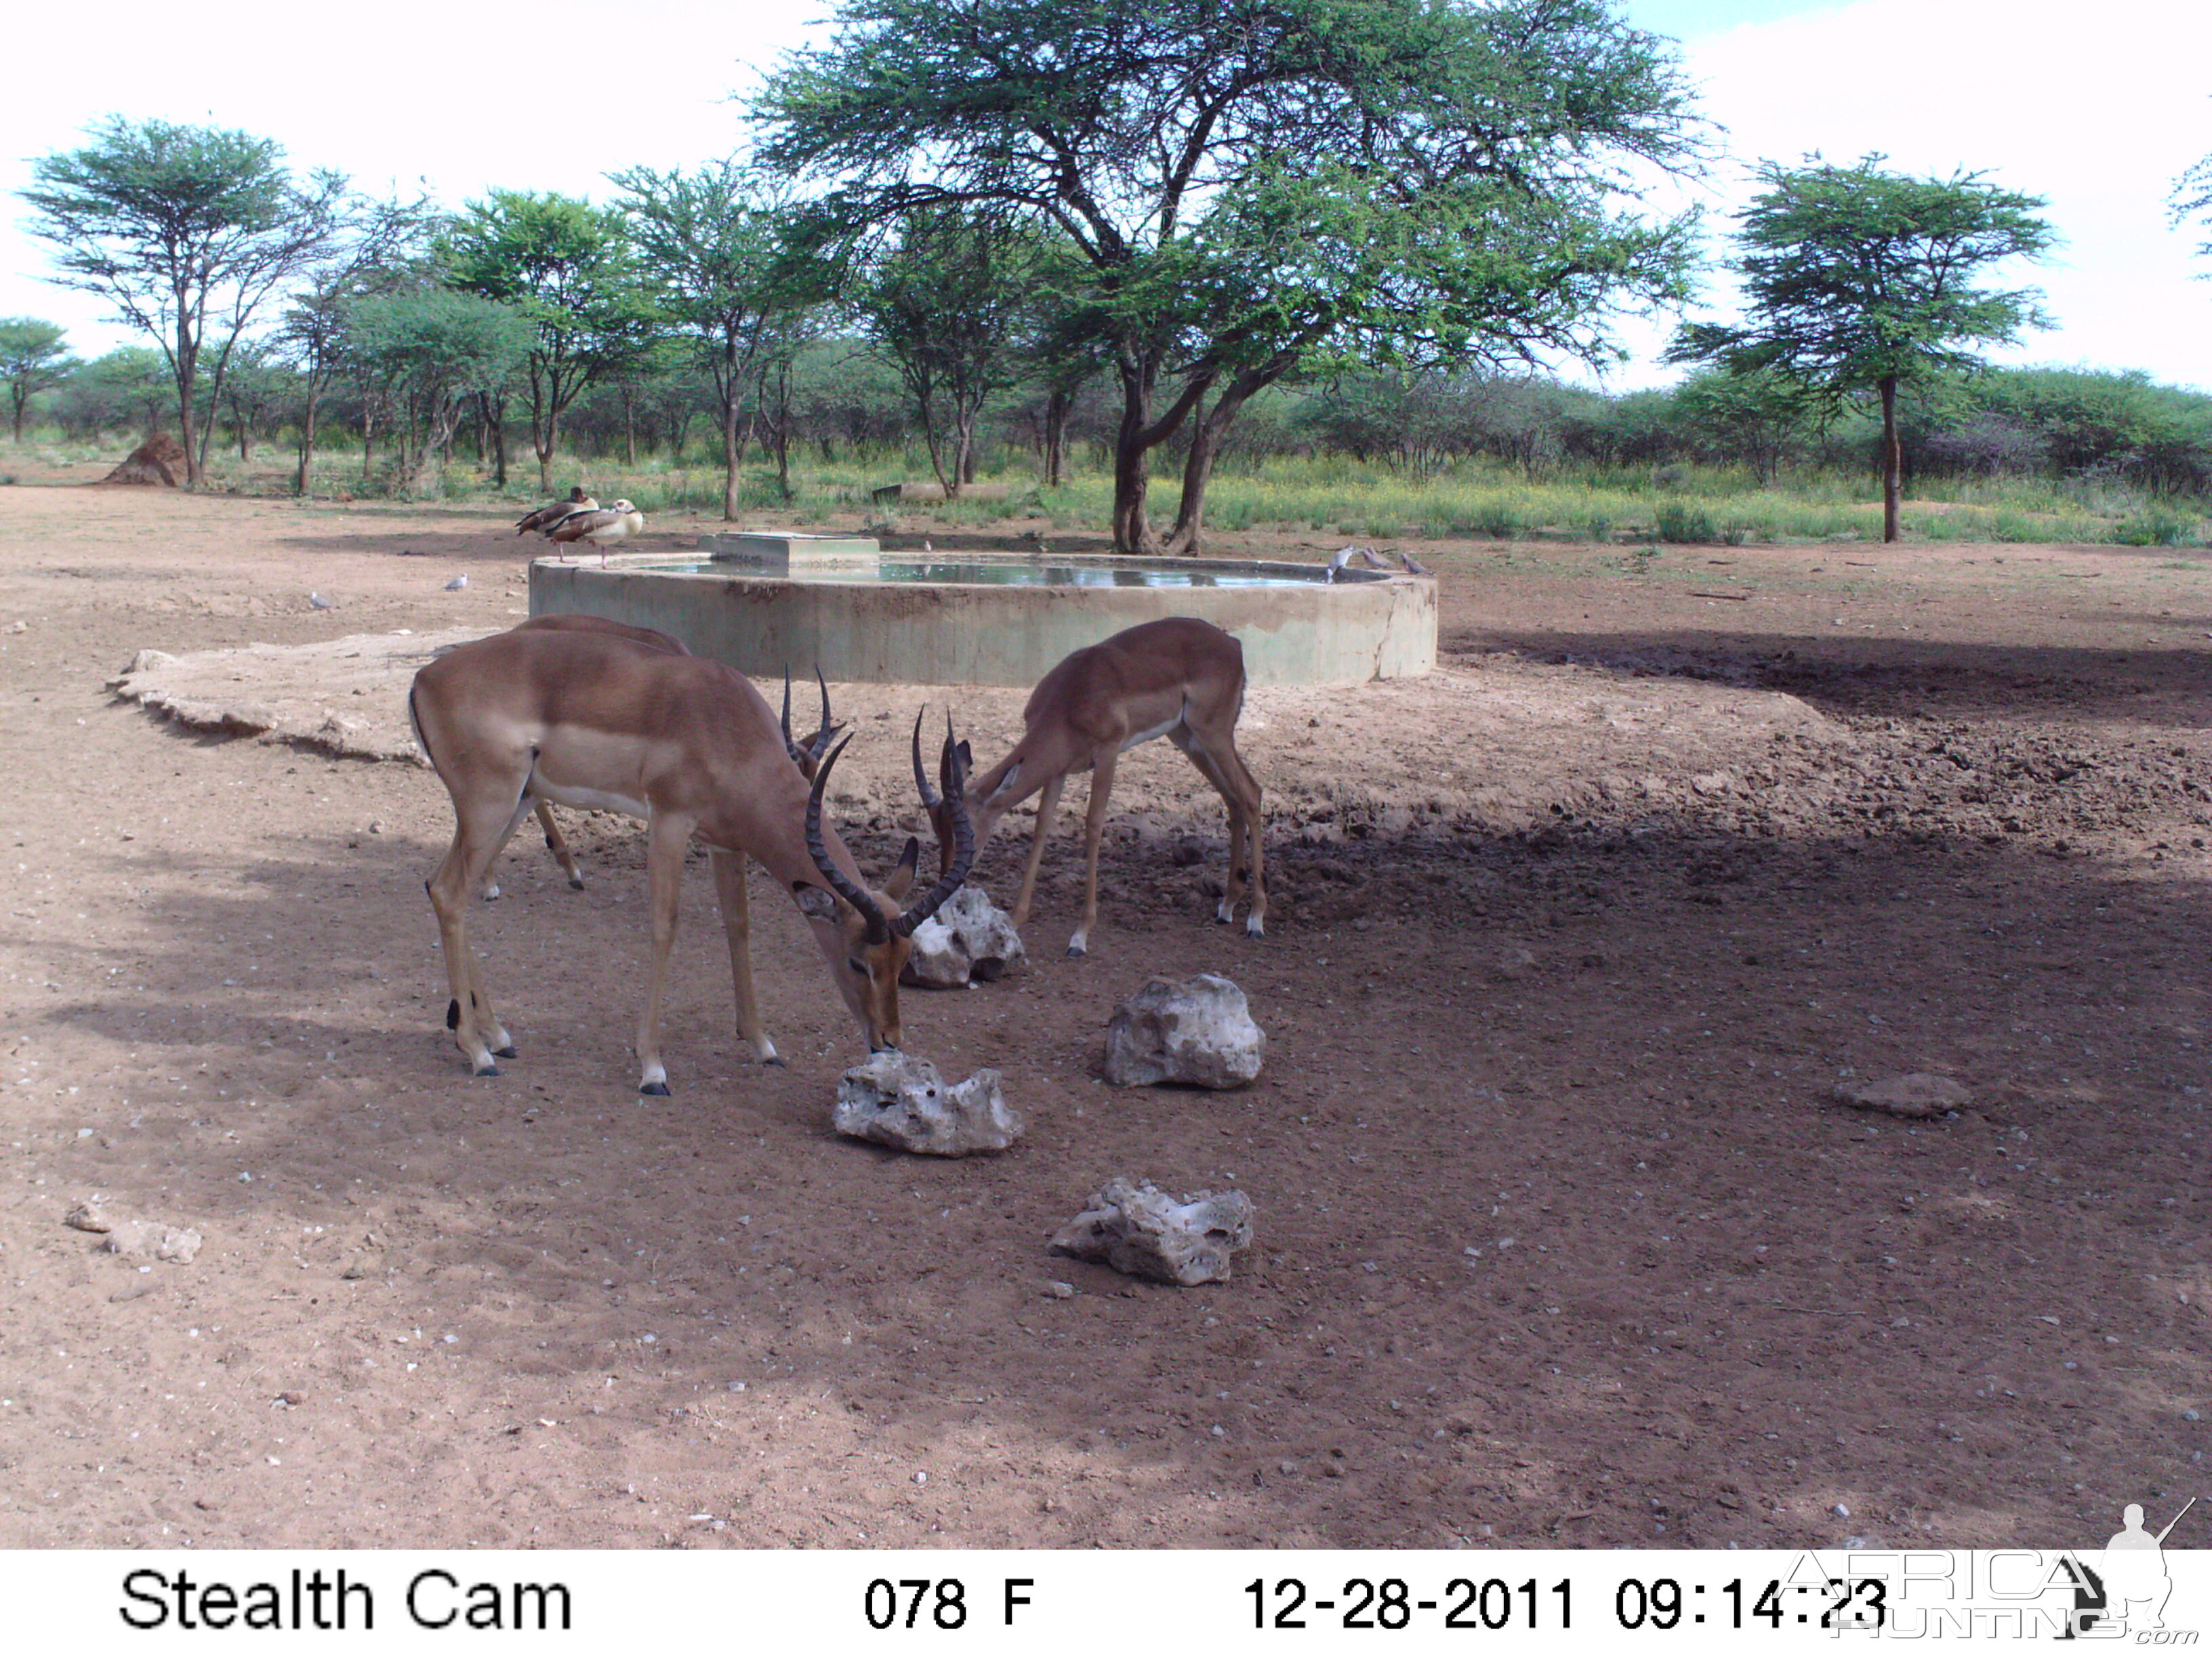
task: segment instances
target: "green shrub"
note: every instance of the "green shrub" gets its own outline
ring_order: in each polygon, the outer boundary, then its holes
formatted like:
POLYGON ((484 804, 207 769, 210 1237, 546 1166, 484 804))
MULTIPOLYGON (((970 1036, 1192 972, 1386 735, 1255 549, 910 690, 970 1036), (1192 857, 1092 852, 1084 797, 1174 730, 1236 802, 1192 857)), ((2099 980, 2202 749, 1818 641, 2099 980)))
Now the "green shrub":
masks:
POLYGON ((1660 504, 1656 513, 1658 540, 1677 544, 1703 544, 1716 541, 1719 536, 1711 515, 1701 507, 1671 501, 1660 504))
POLYGON ((2176 547, 2193 544, 2197 538, 2194 521, 2155 501, 2136 510, 2116 524, 2111 531, 2111 540, 2122 545, 2176 547))

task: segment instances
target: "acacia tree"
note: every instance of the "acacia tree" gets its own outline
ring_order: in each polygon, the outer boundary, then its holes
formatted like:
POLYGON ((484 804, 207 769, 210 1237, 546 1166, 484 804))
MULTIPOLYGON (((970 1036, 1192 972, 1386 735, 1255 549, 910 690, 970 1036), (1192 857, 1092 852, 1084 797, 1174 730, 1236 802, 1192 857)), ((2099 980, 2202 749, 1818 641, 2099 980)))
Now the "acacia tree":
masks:
POLYGON ((552 490, 551 465, 563 415, 585 388, 636 358, 650 346, 656 315, 638 269, 620 210, 594 208, 580 199, 554 194, 494 191, 487 201, 470 204, 443 239, 441 252, 453 287, 516 308, 536 330, 524 367, 532 413, 532 443, 539 465, 541 489, 552 490))
POLYGON ((32 317, 0 319, 0 380, 6 382, 11 404, 13 440, 19 445, 22 442, 27 402, 37 393, 59 384, 83 364, 64 348, 65 331, 58 325, 32 317))
POLYGON ((1728 458, 1741 456, 1750 463, 1760 488, 1771 486, 1785 458, 1820 425, 1825 410, 1820 393, 1774 368, 1739 371, 1711 370, 1692 375, 1674 392, 1674 407, 1693 428, 1728 458))
POLYGON ((2032 289, 1999 290, 1972 286, 1986 269, 2007 258, 2038 257, 2052 245, 2055 234, 2035 213, 2045 199, 1986 185, 1983 173, 1956 172, 1948 179, 1917 178, 1882 171, 1883 155, 1870 154, 1849 168, 1810 159, 1799 169, 1762 161, 1758 176, 1768 188, 1737 215, 1741 254, 1730 265, 1743 282, 1747 315, 1741 325, 1694 325, 1680 331, 1667 356, 1670 362, 1712 362, 1739 374, 1776 371, 1820 393, 1831 406, 1848 394, 1874 392, 1881 407, 1885 543, 1899 539, 1901 461, 1897 416, 1899 389, 1981 367, 1968 345, 2012 343, 2023 328, 2048 326, 2032 289))
POLYGON ((410 416, 404 434, 400 470, 407 493, 418 495, 440 494, 440 469, 462 416, 482 388, 501 383, 532 347, 534 330, 517 309, 465 293, 432 289, 353 301, 348 305, 350 356, 366 374, 376 379, 410 416))
POLYGON ((307 272, 295 297, 275 331, 276 345, 297 372, 301 403, 295 494, 309 495, 321 402, 337 375, 344 349, 349 305, 355 300, 395 290, 421 271, 434 222, 426 198, 404 203, 396 198, 370 205, 353 217, 307 272))
POLYGON ((318 169, 303 186, 295 183, 277 143, 239 131, 115 117, 99 125, 88 148, 33 161, 33 187, 20 193, 37 215, 27 224, 32 234, 56 246, 57 283, 106 298, 122 319, 155 337, 174 380, 190 487, 204 482, 208 435, 198 422, 202 368, 209 369, 206 404, 215 404, 234 350, 259 308, 328 247, 352 201, 341 174, 318 169))
POLYGON ((944 208, 919 213, 901 225, 899 236, 859 282, 852 298, 868 337, 894 362, 921 419, 931 463, 948 501, 957 499, 962 485, 973 480, 975 431, 984 406, 1020 374, 1037 266, 1034 239, 988 213, 944 208))
MULTIPOLYGON (((2212 155, 2208 155, 2191 165, 2176 179, 2169 198, 2170 222, 2176 227, 2191 219, 2212 229, 2212 155)), ((2194 250, 2198 256, 2212 259, 2212 238, 2209 238, 2194 250)))
POLYGON ((757 362, 793 297, 787 273, 793 215, 782 186, 729 160, 684 174, 637 168, 609 176, 624 193, 617 204, 625 215, 641 263, 653 272, 661 312, 684 336, 713 378, 725 459, 724 520, 738 518, 738 481, 744 446, 739 420, 754 387, 757 362))
POLYGON ((1063 234, 1078 256, 1069 301, 1102 319, 1123 395, 1115 450, 1115 541, 1124 552, 1195 550, 1206 477, 1231 422, 1255 393, 1298 369, 1356 356, 1448 360, 1552 351, 1589 358, 1608 352, 1604 326, 1618 304, 1680 296, 1689 258, 1686 222, 1648 223, 1620 210, 1632 161, 1684 167, 1699 154, 1700 131, 1670 46, 1620 23, 1603 0, 845 0, 830 44, 795 55, 754 106, 765 163, 836 182, 829 204, 852 223, 877 223, 938 206, 987 203, 1063 234), (1192 422, 1179 517, 1164 550, 1146 514, 1149 459, 1192 422))

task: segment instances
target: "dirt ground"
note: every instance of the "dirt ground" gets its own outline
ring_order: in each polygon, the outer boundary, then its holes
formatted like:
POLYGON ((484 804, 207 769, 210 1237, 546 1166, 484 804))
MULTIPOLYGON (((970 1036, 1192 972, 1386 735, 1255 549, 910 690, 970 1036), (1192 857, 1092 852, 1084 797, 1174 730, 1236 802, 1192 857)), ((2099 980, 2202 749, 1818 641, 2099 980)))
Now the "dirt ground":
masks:
MULTIPOLYGON (((1999 546, 1663 548, 1413 543, 1442 578, 1443 667, 1421 683, 1253 695, 1242 742, 1267 795, 1273 921, 1263 942, 1211 924, 1225 839, 1218 804, 1165 744, 1125 762, 1093 953, 1068 962, 1080 843, 1057 839, 1020 973, 976 992, 905 994, 907 1042, 954 1077, 995 1066, 1029 1136, 999 1158, 924 1161, 835 1138, 828 1107, 860 1042, 788 904, 757 894, 755 959, 784 1071, 747 1063, 703 869, 688 880, 667 1045, 674 1097, 640 1099, 629 1048, 647 942, 636 828, 568 815, 589 885, 574 893, 532 835, 517 838, 474 935, 522 1052, 500 1079, 471 1079, 441 1022, 447 992, 422 885, 451 830, 443 789, 419 764, 185 730, 103 689, 134 654, 506 626, 523 614, 525 551, 500 514, 53 487, 0 489, 0 690, 9 714, 0 995, 0 1547, 1728 1545, 2086 1543, 2112 1533, 2120 1508, 2202 1491, 2207 1435, 2206 998, 2212 558, 2166 550, 1999 546), (1229 1284, 1173 1291, 1046 1255, 1044 1241, 1111 1175, 1250 1194, 1258 1236, 1229 1284), (1109 1090, 1097 1077, 1108 1014, 1149 978, 1206 969, 1239 981, 1271 1043, 1263 1078, 1239 1094, 1109 1090), (1919 1070, 1959 1079, 1973 1103, 1919 1124, 1836 1104, 1837 1084, 1919 1070), (96 1194, 111 1213, 200 1231, 190 1264, 110 1255, 63 1217, 96 1194)), ((833 802, 864 863, 878 868, 921 818, 902 774, 905 721, 940 688, 832 688, 861 733, 833 802)), ((1016 729, 1019 693, 952 692, 984 760, 1016 729)), ((398 710, 367 687, 318 712, 333 731, 398 730, 398 710)), ((1003 902, 1026 834, 1015 821, 978 870, 1003 902)), ((1219 546, 1318 560, 1334 539, 1249 535, 1219 546)), ((707 526, 661 520, 645 546, 677 549, 707 526)))

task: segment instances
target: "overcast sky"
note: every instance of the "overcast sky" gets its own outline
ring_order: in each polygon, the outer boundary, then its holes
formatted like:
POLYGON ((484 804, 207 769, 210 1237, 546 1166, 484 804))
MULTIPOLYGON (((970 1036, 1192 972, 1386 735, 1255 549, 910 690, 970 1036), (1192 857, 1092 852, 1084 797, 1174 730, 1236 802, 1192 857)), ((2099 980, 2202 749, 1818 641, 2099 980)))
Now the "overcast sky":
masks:
MULTIPOLYGON (((91 301, 42 282, 46 249, 21 231, 31 159, 80 144, 88 125, 109 112, 223 125, 278 139, 297 165, 336 167, 372 189, 423 184, 449 205, 496 186, 605 196, 608 170, 686 166, 737 149, 741 129, 729 95, 805 39, 828 8, 733 0, 635 0, 622 8, 536 0, 527 12, 394 0, 374 8, 302 7, 295 0, 230 0, 198 13, 116 0, 83 14, 31 8, 9 29, 10 83, 0 103, 0 315, 40 315, 68 325, 74 349, 90 356, 130 338, 91 301)), ((1633 21, 1682 40, 1687 66, 1734 158, 1695 192, 1717 236, 1750 192, 1749 169, 1762 157, 1794 162, 1813 150, 1844 163, 1879 149, 1898 170, 1945 174, 1965 167, 2006 187, 2043 196, 2063 245, 2046 264, 2004 276, 2043 287, 2057 327, 2003 355, 2008 360, 2144 369, 2160 380, 2212 390, 2212 286, 2190 248, 2212 234, 2169 228, 2164 204, 2175 176, 2212 149, 2212 10, 2203 0, 2109 0, 2060 9, 2027 0, 1868 0, 1817 7, 1785 0, 1626 0, 1633 21)), ((1610 383, 1632 387, 1673 378, 1652 362, 1672 323, 1655 321, 1623 337, 1638 358, 1610 383)))

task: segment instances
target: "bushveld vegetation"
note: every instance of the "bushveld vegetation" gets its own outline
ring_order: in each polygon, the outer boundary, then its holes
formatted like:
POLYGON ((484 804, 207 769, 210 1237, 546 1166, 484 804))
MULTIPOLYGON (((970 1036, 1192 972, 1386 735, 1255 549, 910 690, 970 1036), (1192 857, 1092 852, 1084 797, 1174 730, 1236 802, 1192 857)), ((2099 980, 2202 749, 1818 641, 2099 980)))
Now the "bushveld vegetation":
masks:
MULTIPOLYGON (((1881 537, 1880 421, 1875 410, 1747 428, 1702 396, 1703 374, 1671 391, 1608 395, 1528 377, 1354 378, 1279 391, 1259 401, 1217 468, 1206 504, 1209 525, 1371 538, 1472 538, 1732 543, 1881 537)), ((1905 534, 1916 538, 2194 545, 2212 532, 2212 397, 2154 385, 2145 375, 2070 369, 1992 369, 1930 387, 1902 410, 1905 534)), ((893 480, 931 476, 926 440, 895 371, 859 341, 829 340, 799 353, 793 379, 787 480, 780 482, 774 455, 739 422, 743 462, 734 501, 739 510, 872 511, 871 491, 893 480)), ((721 512, 726 474, 717 397, 711 382, 680 368, 590 391, 568 410, 555 471, 656 511, 721 512)), ((981 525, 1039 514, 1074 532, 1110 528, 1113 408, 1096 393, 1074 398, 1066 417, 1061 483, 1048 485, 1043 456, 1046 391, 1016 387, 975 434, 973 478, 1006 489, 903 513, 915 522, 981 525)), ((365 425, 360 390, 342 384, 322 398, 311 487, 317 495, 422 495, 518 501, 538 495, 535 472, 497 482, 495 440, 475 410, 461 412, 430 479, 420 475, 421 438, 403 444, 382 420, 365 425)), ((14 453, 52 465, 107 458, 162 415, 167 386, 150 352, 129 348, 81 366, 31 400, 27 441, 14 453)), ((220 439, 209 461, 210 487, 257 494, 292 491, 306 392, 302 376, 276 366, 230 377, 238 398, 206 412, 220 439)))
MULTIPOLYGON (((1534 362, 1602 367, 1623 314, 1692 303, 1705 259, 1691 219, 1651 216, 1632 179, 1652 171, 1697 177, 1713 153, 1673 42, 1630 27, 1604 0, 1501 0, 1474 5, 1334 0, 1109 0, 1079 15, 1038 0, 1003 0, 940 30, 943 0, 853 0, 829 44, 791 58, 744 113, 750 151, 687 171, 614 173, 605 201, 495 189, 457 211, 363 197, 327 171, 297 179, 274 142, 234 131, 110 117, 83 148, 33 160, 30 230, 55 248, 55 282, 99 295, 149 341, 82 363, 40 319, 0 319, 0 372, 16 444, 91 447, 164 427, 182 433, 193 487, 273 488, 280 445, 296 493, 519 496, 510 465, 527 442, 535 495, 581 476, 644 507, 746 512, 860 504, 874 484, 934 474, 951 520, 1036 512, 1139 551, 1197 551, 1204 528, 1289 527, 1354 534, 1738 542, 1869 534, 1890 535, 2193 543, 2212 499, 2212 399, 2124 372, 1986 369, 1975 352, 2041 324, 2035 293, 1982 280, 2051 244, 2037 198, 1996 191, 1973 173, 1919 179, 1858 164, 1762 165, 1766 192, 1735 217, 1744 322, 1685 326, 1669 356, 1700 366, 1671 390, 1607 396, 1530 370, 1534 362), (981 29, 995 61, 1036 62, 1050 72, 975 85, 981 29), (1173 490, 1174 520, 1156 529, 1146 502, 1173 490)), ((2206 161, 2174 185, 2176 222, 2206 216, 2206 161)))

